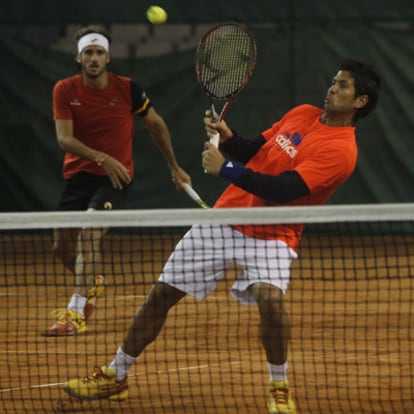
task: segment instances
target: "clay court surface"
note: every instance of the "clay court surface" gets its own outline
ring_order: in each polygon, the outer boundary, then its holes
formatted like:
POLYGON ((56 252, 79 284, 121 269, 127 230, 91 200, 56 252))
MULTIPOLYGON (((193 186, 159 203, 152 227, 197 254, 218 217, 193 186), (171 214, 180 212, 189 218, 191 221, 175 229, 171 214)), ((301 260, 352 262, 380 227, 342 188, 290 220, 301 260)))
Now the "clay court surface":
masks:
MULTIPOLYGON (((298 413, 414 413, 413 303, 414 285, 413 277, 414 251, 412 240, 406 238, 350 239, 330 236, 322 238, 305 236, 299 258, 294 265, 287 303, 293 326, 289 368, 289 377, 298 413)), ((176 240, 175 236, 142 236, 108 235, 104 245, 107 278, 109 283, 105 296, 99 303, 87 334, 68 338, 50 338, 42 335, 52 320, 49 314, 52 309, 64 306, 72 291, 72 280, 50 254, 50 233, 39 235, 1 235, 0 274, 0 413, 54 413, 57 400, 69 401, 61 388, 66 380, 91 373, 95 365, 102 365, 111 361, 135 310, 154 281, 176 240)), ((129 382, 130 399, 121 403, 103 401, 65 406, 68 412, 148 413, 265 413, 267 367, 258 337, 256 308, 238 305, 227 292, 236 270, 230 270, 218 291, 201 303, 187 297, 171 312, 166 326, 155 343, 151 344, 130 373, 129 382)))

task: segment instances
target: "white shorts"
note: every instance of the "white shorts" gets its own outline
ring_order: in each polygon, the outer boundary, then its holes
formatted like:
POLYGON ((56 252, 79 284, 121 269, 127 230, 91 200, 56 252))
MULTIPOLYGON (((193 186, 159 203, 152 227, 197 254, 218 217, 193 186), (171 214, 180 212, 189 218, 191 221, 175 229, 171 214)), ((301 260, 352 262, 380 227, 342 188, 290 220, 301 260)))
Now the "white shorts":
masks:
POLYGON ((229 226, 214 225, 208 226, 194 225, 182 238, 170 256, 158 280, 172 286, 200 300, 216 290, 218 282, 223 279, 226 270, 231 264, 236 264, 242 267, 242 273, 237 278, 230 291, 233 297, 241 303, 248 304, 257 304, 247 289, 254 283, 266 283, 271 284, 281 289, 285 294, 289 284, 291 264, 293 260, 297 258, 297 253, 285 243, 278 240, 266 240, 256 239, 245 235, 229 226))

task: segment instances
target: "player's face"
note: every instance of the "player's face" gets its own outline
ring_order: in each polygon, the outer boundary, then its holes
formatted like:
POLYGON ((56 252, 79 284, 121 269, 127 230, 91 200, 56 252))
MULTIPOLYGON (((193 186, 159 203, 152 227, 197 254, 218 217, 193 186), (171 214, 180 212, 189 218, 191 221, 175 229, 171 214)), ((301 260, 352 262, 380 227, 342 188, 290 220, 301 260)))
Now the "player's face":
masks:
POLYGON ((361 107, 360 97, 356 97, 354 82, 354 80, 349 72, 340 70, 333 79, 324 102, 324 108, 327 113, 335 114, 346 113, 353 113, 357 109, 361 107))
POLYGON ((104 73, 109 62, 109 56, 105 49, 99 46, 86 46, 82 51, 78 57, 78 62, 80 63, 82 72, 87 76, 91 78, 97 78, 104 73))

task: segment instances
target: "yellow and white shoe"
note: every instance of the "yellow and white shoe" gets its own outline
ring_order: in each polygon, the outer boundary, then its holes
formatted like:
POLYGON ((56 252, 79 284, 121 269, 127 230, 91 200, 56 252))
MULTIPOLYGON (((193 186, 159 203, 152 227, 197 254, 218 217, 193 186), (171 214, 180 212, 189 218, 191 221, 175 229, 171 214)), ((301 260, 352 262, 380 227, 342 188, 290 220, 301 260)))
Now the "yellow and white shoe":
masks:
POLYGON ((269 414, 296 414, 296 409, 294 401, 291 399, 290 394, 288 381, 277 381, 271 380, 269 383, 269 392, 267 406, 269 414))
POLYGON ((51 315, 55 316, 56 320, 46 333, 47 336, 71 336, 87 332, 87 321, 95 309, 97 298, 103 294, 106 286, 106 282, 104 276, 99 275, 94 278, 95 283, 93 287, 89 289, 83 315, 73 310, 69 310, 65 308, 60 308, 53 311, 51 315))
POLYGON ((56 320, 53 324, 48 330, 46 334, 48 336, 70 336, 86 332, 87 328, 86 321, 84 316, 75 311, 64 308, 53 310, 52 315, 56 317, 56 320))
POLYGON ((71 396, 79 400, 87 400, 108 399, 114 401, 122 401, 128 399, 128 387, 126 378, 122 381, 116 381, 115 376, 115 371, 106 366, 100 368, 96 367, 93 374, 83 379, 74 379, 67 382, 63 385, 63 390, 71 396))

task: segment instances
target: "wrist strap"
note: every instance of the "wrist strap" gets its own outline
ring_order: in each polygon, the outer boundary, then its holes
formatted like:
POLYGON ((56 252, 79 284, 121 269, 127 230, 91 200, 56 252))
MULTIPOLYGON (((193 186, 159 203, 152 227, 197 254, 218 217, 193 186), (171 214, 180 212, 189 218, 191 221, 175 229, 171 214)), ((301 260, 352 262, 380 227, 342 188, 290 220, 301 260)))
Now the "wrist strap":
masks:
POLYGON ((238 178, 245 169, 245 167, 244 166, 233 161, 227 160, 226 160, 221 167, 219 175, 232 181, 232 182, 236 182, 238 178))

